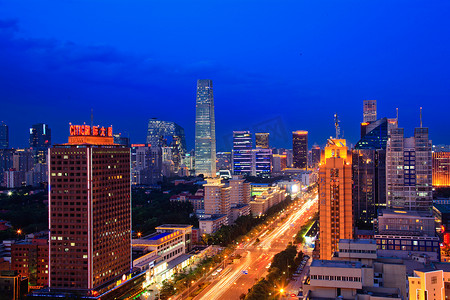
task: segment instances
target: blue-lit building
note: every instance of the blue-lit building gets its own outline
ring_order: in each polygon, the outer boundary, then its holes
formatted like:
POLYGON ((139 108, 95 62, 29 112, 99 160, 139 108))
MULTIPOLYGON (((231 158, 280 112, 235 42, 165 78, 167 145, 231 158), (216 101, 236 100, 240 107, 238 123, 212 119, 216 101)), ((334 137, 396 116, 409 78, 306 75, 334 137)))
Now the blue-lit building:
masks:
POLYGON ((252 175, 252 137, 250 131, 233 131, 233 142, 232 157, 233 175, 252 175))
POLYGON ((269 177, 271 173, 272 167, 272 150, 270 149, 257 148, 252 150, 252 174, 253 176, 264 177, 269 177))
POLYGON ((47 152, 49 147, 51 146, 51 130, 47 124, 40 123, 33 125, 30 129, 30 134, 29 143, 30 147, 34 150, 35 162, 38 163, 46 163, 47 152))
POLYGON ((3 122, 1 122, 0 127, 0 149, 8 149, 9 147, 9 130, 7 125, 3 122))
POLYGON ((202 174, 207 177, 216 177, 216 143, 215 124, 214 101, 212 80, 206 79, 197 81, 196 111, 195 132, 195 171, 196 175, 202 174))
POLYGON ((371 229, 373 225, 373 221, 377 216, 377 211, 386 208, 386 147, 390 130, 397 127, 397 119, 383 118, 373 121, 373 117, 376 116, 376 110, 372 111, 375 106, 371 106, 372 110, 366 111, 367 101, 364 101, 364 122, 361 123, 361 138, 356 144, 352 152, 352 173, 353 179, 352 192, 354 217, 354 226, 363 229, 371 229))

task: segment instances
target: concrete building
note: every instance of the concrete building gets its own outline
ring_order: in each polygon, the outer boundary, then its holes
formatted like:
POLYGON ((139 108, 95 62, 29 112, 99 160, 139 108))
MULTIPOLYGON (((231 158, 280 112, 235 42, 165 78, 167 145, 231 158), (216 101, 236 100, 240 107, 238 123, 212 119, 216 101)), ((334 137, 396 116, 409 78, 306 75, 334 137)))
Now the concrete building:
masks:
MULTIPOLYGON (((225 215, 227 219, 230 215, 231 209, 231 188, 222 183, 220 179, 208 179, 206 184, 203 185, 205 195, 204 200, 205 214, 210 215, 225 215)), ((229 224, 228 219, 226 222, 227 226, 229 224)))
POLYGON ((428 137, 428 128, 421 127, 414 130, 414 137, 404 138, 404 133, 403 128, 392 129, 387 144, 386 159, 387 207, 394 209, 431 211, 432 207, 432 161, 431 142, 428 137))
POLYGON ((252 161, 251 176, 266 177, 270 177, 270 175, 272 171, 272 149, 258 148, 256 149, 252 149, 251 155, 252 161))
POLYGON ((244 179, 243 176, 235 175, 233 175, 231 179, 229 181, 229 186, 231 189, 230 199, 230 203, 231 207, 239 205, 247 204, 250 202, 251 198, 251 184, 244 179))
POLYGON ((433 187, 450 187, 450 152, 438 151, 440 152, 433 151, 432 156, 432 181, 433 187))
POLYGON ((154 147, 149 144, 132 144, 131 147, 131 179, 133 185, 153 185, 162 180, 162 156, 161 147, 154 147))
POLYGON ((334 252, 337 251, 338 241, 341 239, 349 239, 353 237, 353 218, 352 195, 352 171, 351 167, 352 161, 351 152, 349 152, 344 139, 329 139, 324 151, 319 168, 319 215, 320 229, 319 233, 320 245, 320 259, 330 259, 334 252))
POLYGON ((426 266, 423 268, 415 270, 412 276, 408 276, 409 288, 409 300, 435 300, 448 299, 450 296, 450 263, 435 263, 426 266))
POLYGON ((377 120, 377 105, 376 100, 364 100, 363 103, 363 122, 372 122, 377 120))
POLYGON ((200 219, 199 218, 199 223, 200 235, 207 234, 211 234, 215 232, 219 229, 224 225, 228 225, 228 216, 224 215, 208 215, 210 216, 200 219))
POLYGON ((195 175, 203 174, 206 177, 216 177, 216 144, 215 121, 213 87, 212 80, 197 80, 196 112, 195 131, 195 175))

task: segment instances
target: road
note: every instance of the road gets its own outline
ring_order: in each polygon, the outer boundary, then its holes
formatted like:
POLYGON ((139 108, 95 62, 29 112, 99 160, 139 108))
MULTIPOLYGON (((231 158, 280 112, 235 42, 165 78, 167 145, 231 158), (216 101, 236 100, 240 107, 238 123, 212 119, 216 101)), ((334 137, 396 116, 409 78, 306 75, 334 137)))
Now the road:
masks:
POLYGON ((247 292, 261 277, 266 275, 268 268, 267 268, 274 255, 285 249, 288 243, 292 241, 293 237, 313 214, 317 211, 317 194, 302 204, 298 201, 299 204, 293 206, 285 213, 288 217, 283 220, 277 219, 267 227, 262 230, 259 236, 260 242, 256 246, 253 240, 236 250, 237 254, 245 252, 248 254, 238 263, 227 266, 217 278, 213 280, 209 286, 193 299, 198 300, 203 300, 218 299, 222 300, 239 299, 240 295, 247 292))

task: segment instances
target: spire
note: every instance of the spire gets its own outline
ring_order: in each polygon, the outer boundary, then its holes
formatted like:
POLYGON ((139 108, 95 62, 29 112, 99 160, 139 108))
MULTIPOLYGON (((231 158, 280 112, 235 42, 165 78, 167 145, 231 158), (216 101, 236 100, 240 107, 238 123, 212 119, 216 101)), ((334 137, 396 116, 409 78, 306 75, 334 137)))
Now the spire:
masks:
POLYGON ((91 108, 91 129, 93 126, 93 108, 91 108))
POLYGON ((420 127, 422 128, 423 127, 422 124, 422 107, 420 107, 420 127))
POLYGON ((339 121, 340 123, 337 113, 334 114, 335 122, 336 138, 337 139, 339 138, 340 132, 339 121))

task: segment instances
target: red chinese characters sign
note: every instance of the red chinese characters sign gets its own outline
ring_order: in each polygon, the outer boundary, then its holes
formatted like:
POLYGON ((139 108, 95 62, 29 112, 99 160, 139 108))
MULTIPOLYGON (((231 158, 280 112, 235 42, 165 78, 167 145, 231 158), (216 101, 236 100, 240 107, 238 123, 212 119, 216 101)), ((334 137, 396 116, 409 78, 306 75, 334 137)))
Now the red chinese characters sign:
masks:
POLYGON ((70 125, 70 135, 73 136, 93 136, 108 137, 112 137, 113 135, 112 131, 112 127, 108 127, 92 126, 92 127, 88 125, 70 125))

